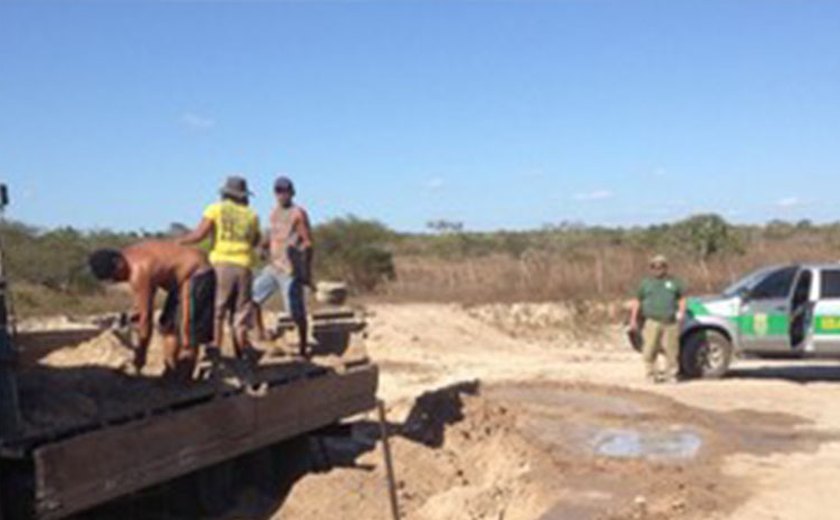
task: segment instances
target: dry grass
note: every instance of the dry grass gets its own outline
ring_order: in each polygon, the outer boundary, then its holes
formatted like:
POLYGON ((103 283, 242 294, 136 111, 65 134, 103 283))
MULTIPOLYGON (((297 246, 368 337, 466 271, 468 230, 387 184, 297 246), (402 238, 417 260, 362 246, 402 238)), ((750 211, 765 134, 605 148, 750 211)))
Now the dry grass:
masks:
MULTIPOLYGON (((500 253, 449 256, 398 250, 395 256, 396 278, 365 298, 384 301, 447 302, 470 304, 532 302, 567 302, 586 316, 592 315, 594 309, 602 309, 605 302, 616 302, 631 297, 640 280, 647 272, 647 260, 655 251, 627 245, 613 245, 595 242, 565 249, 529 250, 518 256, 500 253)), ((840 240, 829 240, 826 234, 812 233, 794 233, 784 238, 756 238, 745 245, 745 253, 714 258, 705 265, 679 253, 665 251, 671 258, 673 273, 686 281, 691 294, 714 293, 754 269, 763 266, 796 262, 816 261, 825 262, 840 259, 840 240)), ((75 315, 126 309, 130 303, 127 294, 116 291, 81 296, 69 291, 58 291, 33 284, 17 283, 12 286, 18 316, 61 314, 75 315)), ((616 318, 620 313, 615 305, 608 305, 607 317, 599 310, 597 320, 616 318)), ((268 308, 276 308, 276 300, 268 308)))
MULTIPOLYGON (((444 259, 427 256, 402 256, 396 258, 397 279, 384 288, 379 297, 393 301, 425 301, 475 303, 494 302, 589 301, 611 301, 632 296, 641 277, 646 276, 648 258, 655 252, 616 246, 581 248, 566 253, 528 252, 518 259, 500 254, 458 259, 444 259)), ((771 241, 759 240, 749 246, 745 254, 711 259, 706 265, 679 254, 671 255, 672 272, 687 282, 691 294, 715 293, 756 268, 769 265, 813 261, 827 262, 840 259, 840 248, 823 240, 807 236, 771 241)))

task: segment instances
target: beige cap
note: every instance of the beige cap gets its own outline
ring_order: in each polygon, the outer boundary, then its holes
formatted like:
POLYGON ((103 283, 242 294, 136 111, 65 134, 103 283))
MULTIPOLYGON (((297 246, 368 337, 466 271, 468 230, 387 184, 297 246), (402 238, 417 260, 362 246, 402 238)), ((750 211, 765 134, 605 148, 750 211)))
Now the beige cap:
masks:
POLYGON ((650 265, 668 265, 668 259, 664 255, 658 254, 657 254, 650 259, 650 265))

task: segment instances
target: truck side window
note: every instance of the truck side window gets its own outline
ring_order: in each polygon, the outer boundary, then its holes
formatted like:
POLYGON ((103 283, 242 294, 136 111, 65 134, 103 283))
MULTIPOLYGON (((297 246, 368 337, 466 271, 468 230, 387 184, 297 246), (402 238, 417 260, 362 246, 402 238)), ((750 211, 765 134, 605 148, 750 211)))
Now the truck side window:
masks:
POLYGON ((840 270, 823 270, 821 274, 820 293, 820 297, 824 299, 827 298, 840 298, 840 270))
POLYGON ((780 269, 769 274, 765 279, 758 283, 750 293, 750 298, 755 300, 768 299, 783 299, 788 297, 790 293, 792 283, 798 271, 798 267, 794 266, 780 269))

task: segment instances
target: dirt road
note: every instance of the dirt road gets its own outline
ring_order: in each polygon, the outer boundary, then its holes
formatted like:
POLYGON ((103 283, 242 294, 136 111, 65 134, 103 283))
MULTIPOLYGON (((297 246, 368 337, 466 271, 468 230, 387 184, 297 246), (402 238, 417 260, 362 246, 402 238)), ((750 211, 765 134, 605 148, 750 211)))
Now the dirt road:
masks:
MULTIPOLYGON (((427 305, 382 305, 373 307, 369 351, 382 367, 381 394, 389 404, 391 419, 398 425, 395 445, 403 511, 407 518, 436 520, 462 518, 671 518, 828 519, 840 509, 840 494, 834 492, 840 476, 840 367, 836 363, 739 361, 731 377, 718 381, 684 383, 676 386, 651 386, 642 381, 640 359, 626 347, 616 327, 590 339, 581 339, 565 309, 543 305, 465 309, 459 306, 427 305)), ((328 473, 305 476, 292 490, 276 518, 294 518, 342 510, 354 517, 388 518, 380 470, 336 469, 328 473)), ((355 462, 379 467, 379 453, 369 450, 355 462)), ((365 439, 362 427, 355 437, 365 439)))

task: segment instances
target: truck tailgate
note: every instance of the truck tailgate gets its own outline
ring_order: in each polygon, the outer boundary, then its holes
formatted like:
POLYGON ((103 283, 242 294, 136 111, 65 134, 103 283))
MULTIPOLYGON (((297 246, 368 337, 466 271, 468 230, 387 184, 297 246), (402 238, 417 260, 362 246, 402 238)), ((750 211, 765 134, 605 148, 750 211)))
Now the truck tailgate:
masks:
POLYGON ((38 518, 48 519, 61 518, 124 495, 333 423, 343 418, 374 408, 377 383, 377 367, 366 363, 343 371, 332 371, 274 386, 257 396, 243 393, 222 397, 194 406, 99 430, 37 448, 34 452, 36 479, 36 511, 38 518))

